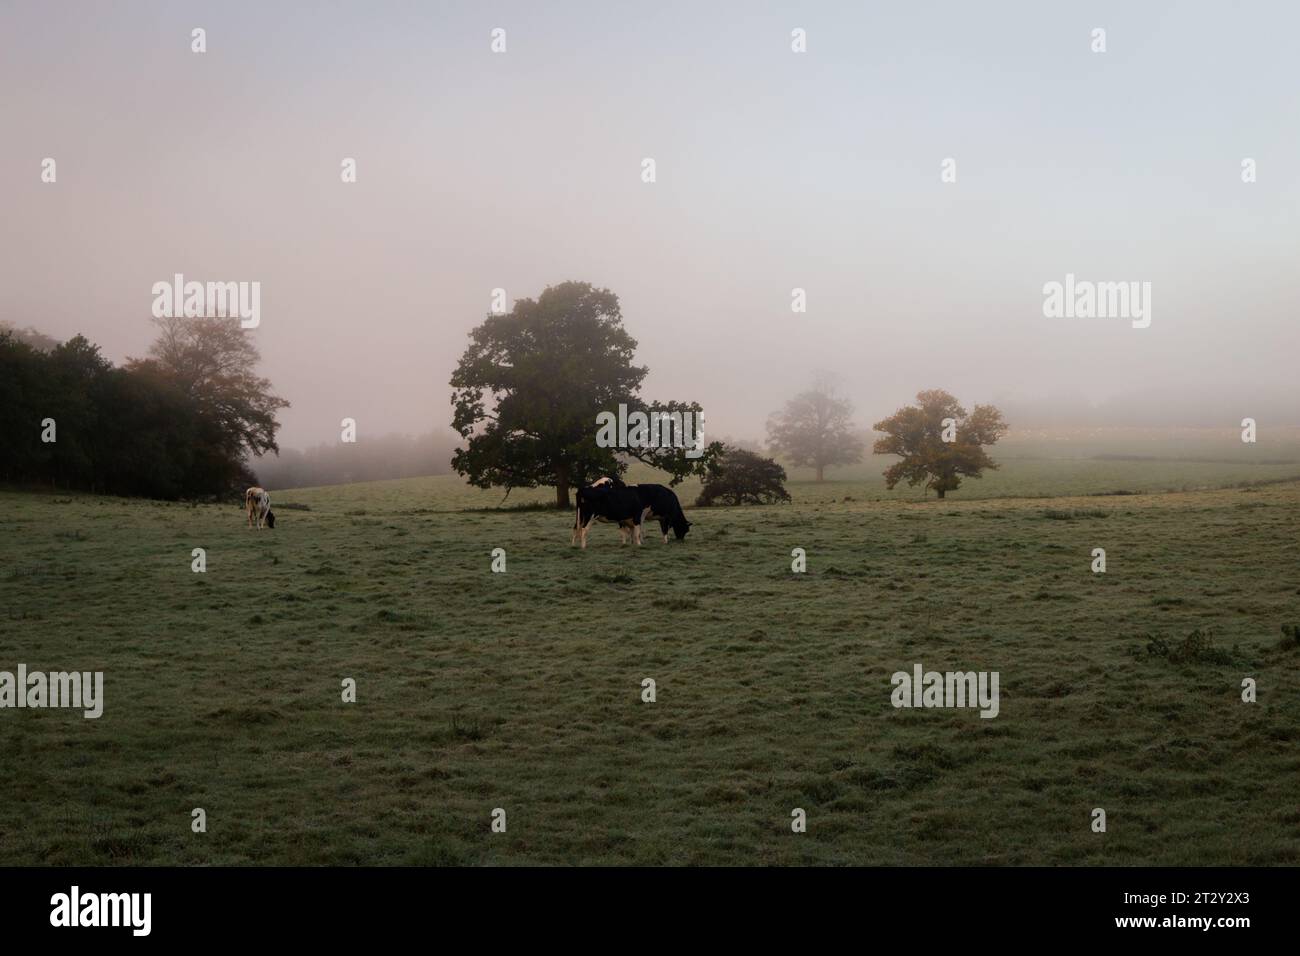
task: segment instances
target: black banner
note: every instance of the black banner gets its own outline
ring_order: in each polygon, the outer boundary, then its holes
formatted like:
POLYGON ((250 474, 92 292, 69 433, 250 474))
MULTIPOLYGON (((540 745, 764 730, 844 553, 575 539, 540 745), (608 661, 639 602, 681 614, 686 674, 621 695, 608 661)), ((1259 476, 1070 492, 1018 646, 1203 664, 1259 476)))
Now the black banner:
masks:
POLYGON ((1285 869, 1165 869, 933 868, 776 870, 772 869, 684 870, 603 869, 597 873, 576 869, 364 869, 194 868, 64 869, 0 869, 0 907, 7 939, 77 935, 79 943, 99 939, 218 943, 263 940, 334 943, 438 929, 438 933, 540 929, 549 937, 562 920, 566 936, 624 921, 629 941, 689 919, 742 936, 766 933, 769 922, 831 930, 839 923, 856 934, 906 930, 909 940, 932 930, 943 938, 966 933, 1041 940, 1128 936, 1182 942, 1195 935, 1229 944, 1259 930, 1281 931, 1294 873, 1285 869))

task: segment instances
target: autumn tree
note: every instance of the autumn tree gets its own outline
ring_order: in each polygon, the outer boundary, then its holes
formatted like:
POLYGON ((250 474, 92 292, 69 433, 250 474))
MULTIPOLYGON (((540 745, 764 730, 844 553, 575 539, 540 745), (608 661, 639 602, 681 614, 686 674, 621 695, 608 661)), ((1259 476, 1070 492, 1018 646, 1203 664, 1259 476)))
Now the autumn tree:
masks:
POLYGON ((850 401, 837 395, 832 385, 823 380, 787 402, 783 409, 771 417, 767 424, 769 448, 795 465, 816 467, 817 482, 824 481, 824 469, 829 466, 857 463, 862 459, 863 443, 853 433, 852 417, 854 410, 850 401))
POLYGON ((917 405, 904 407, 889 418, 876 423, 872 429, 885 435, 874 443, 873 453, 899 456, 900 460, 884 471, 887 488, 891 490, 904 478, 911 487, 925 481, 925 489, 933 488, 940 499, 960 486, 962 477, 980 478, 983 470, 999 468, 982 447, 992 445, 1009 429, 999 410, 990 405, 977 405, 969 415, 952 395, 942 390, 928 390, 917 393, 917 405))
POLYGON ((471 341, 452 376, 453 426, 467 443, 453 455, 452 467, 478 488, 555 486, 557 508, 570 507, 570 491, 604 475, 623 475, 631 457, 668 472, 674 485, 689 475, 707 476, 715 467, 720 445, 716 442, 692 451, 682 447, 608 447, 598 441, 597 415, 616 412, 622 404, 631 412, 700 415, 699 403, 646 403, 638 393, 648 368, 632 363, 637 343, 624 328, 617 295, 608 290, 573 281, 546 288, 537 299, 520 298, 508 314, 492 315, 470 332, 471 341))
POLYGON ((193 443, 194 467, 210 476, 213 482, 232 490, 251 477, 245 462, 250 457, 278 450, 276 413, 290 404, 273 393, 271 383, 257 373, 260 353, 238 319, 217 317, 168 317, 155 320, 160 330, 145 359, 129 359, 126 369, 145 377, 151 376, 167 381, 189 399, 197 413, 197 434, 193 443))

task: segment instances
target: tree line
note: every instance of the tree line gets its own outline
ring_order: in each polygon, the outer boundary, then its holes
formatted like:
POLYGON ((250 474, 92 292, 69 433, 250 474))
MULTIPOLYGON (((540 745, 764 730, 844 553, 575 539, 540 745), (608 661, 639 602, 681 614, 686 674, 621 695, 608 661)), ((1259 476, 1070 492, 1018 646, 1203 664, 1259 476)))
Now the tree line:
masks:
MULTIPOLYGON (((536 299, 520 298, 509 313, 493 314, 470 332, 471 341, 452 376, 453 426, 466 443, 452 458, 452 468, 476 487, 555 487, 557 508, 569 508, 569 491, 603 475, 622 476, 633 459, 666 471, 673 486, 694 475, 704 481, 701 503, 787 500, 784 470, 774 461, 713 441, 688 451, 629 442, 617 448, 601 441, 592 424, 615 408, 699 415, 700 404, 688 401, 649 401, 639 391, 648 369, 633 363, 637 343, 624 328, 618 296, 588 283, 571 281, 546 288, 536 299)), ((970 477, 997 466, 981 447, 995 443, 1008 429, 996 407, 978 404, 969 414, 952 395, 938 389, 917 393, 918 405, 905 407, 872 427, 884 436, 876 441, 872 451, 901 458, 884 473, 890 490, 901 481, 935 490, 940 498, 970 477)), ((813 466, 822 482, 826 467, 860 461, 865 444, 853 434, 852 405, 823 381, 793 399, 768 422, 769 446, 794 464, 813 466)))
POLYGON ((218 499, 255 482, 246 458, 278 450, 276 413, 289 404, 274 394, 269 381, 256 374, 259 352, 234 319, 202 318, 159 318, 157 338, 146 356, 115 367, 84 335, 59 343, 29 329, 0 328, 0 454, 0 481, 61 489, 165 499, 218 499))
MULTIPOLYGON (((454 429, 460 438, 385 436, 359 445, 348 443, 278 456, 276 414, 286 403, 257 372, 259 353, 236 319, 197 317, 157 318, 158 335, 145 357, 114 366, 82 335, 60 344, 34 330, 0 326, 1 481, 103 493, 163 498, 220 499, 259 481, 248 463, 254 461, 267 487, 291 487, 440 473, 446 464, 477 487, 555 487, 557 507, 570 507, 570 492, 603 475, 621 476, 634 459, 666 472, 673 486, 692 475, 705 482, 700 504, 787 501, 781 465, 749 450, 702 439, 692 445, 633 442, 623 425, 614 444, 595 427, 601 416, 699 422, 702 409, 698 402, 650 400, 639 391, 648 369, 633 363, 637 343, 624 328, 617 295, 581 281, 546 288, 537 299, 519 299, 509 313, 489 315, 477 328, 451 379, 454 429)), ((902 480, 944 494, 996 464, 982 451, 1007 431, 998 409, 978 404, 969 415, 947 391, 919 392, 918 402, 875 424, 874 452, 900 458, 884 475, 890 490, 902 480)), ((796 465, 814 467, 822 481, 826 467, 861 461, 865 443, 854 433, 852 405, 823 381, 789 401, 767 424, 770 449, 796 465)))

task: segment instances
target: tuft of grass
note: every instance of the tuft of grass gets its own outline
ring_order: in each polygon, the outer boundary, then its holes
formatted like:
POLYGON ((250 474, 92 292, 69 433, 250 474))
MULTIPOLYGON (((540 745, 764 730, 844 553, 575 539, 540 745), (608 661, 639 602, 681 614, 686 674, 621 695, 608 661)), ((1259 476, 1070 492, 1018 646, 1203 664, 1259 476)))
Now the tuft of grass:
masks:
POLYGON ((1208 664, 1229 666, 1245 663, 1239 647, 1234 644, 1229 650, 1216 646, 1211 629, 1197 628, 1180 641, 1172 642, 1161 636, 1146 635, 1145 655, 1148 659, 1161 658, 1175 664, 1208 664))
POLYGON ((618 585, 630 585, 636 583, 636 579, 630 574, 622 572, 609 573, 603 572, 594 572, 591 579, 599 583, 618 585))
POLYGON ((556 513, 573 514, 573 508, 559 509, 554 502, 529 502, 525 501, 507 505, 501 504, 494 506, 478 507, 459 509, 466 513, 509 514, 534 513, 556 513))

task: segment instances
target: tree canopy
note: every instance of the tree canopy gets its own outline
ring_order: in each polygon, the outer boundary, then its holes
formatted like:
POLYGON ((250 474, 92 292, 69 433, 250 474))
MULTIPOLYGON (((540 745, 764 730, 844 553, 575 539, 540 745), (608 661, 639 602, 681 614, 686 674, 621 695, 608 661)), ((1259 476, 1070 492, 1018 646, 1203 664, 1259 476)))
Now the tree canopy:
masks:
POLYGON ((157 376, 175 385, 193 402, 201 425, 199 454, 224 482, 238 484, 246 470, 242 464, 247 457, 278 451, 276 413, 290 404, 274 394, 270 381, 256 374, 261 354, 237 319, 217 317, 179 317, 155 319, 160 331, 146 359, 129 359, 126 369, 157 376))
POLYGON ((829 466, 857 463, 862 459, 863 442, 853 434, 852 416, 854 411, 852 403, 837 394, 829 383, 819 381, 813 387, 789 400, 781 411, 771 417, 767 424, 769 448, 795 465, 816 467, 817 481, 824 481, 824 469, 829 466))
POLYGON ((689 457, 681 447, 605 448, 597 443, 597 415, 625 406, 630 412, 701 414, 697 402, 646 403, 638 392, 648 369, 633 363, 637 343, 624 328, 618 299, 614 292, 571 280, 545 289, 537 299, 520 298, 508 314, 490 315, 470 333, 471 341, 452 377, 453 426, 467 443, 453 455, 452 467, 475 486, 532 487, 554 485, 557 507, 569 507, 569 492, 603 475, 623 475, 630 457, 667 471, 675 485, 690 474, 709 475, 721 446, 716 442, 701 448, 699 457, 689 457))
POLYGON ((980 478, 983 470, 999 468, 981 447, 995 444, 1008 428, 999 410, 990 405, 977 405, 969 415, 954 396, 943 390, 928 390, 917 393, 917 405, 904 407, 889 418, 876 423, 873 429, 885 435, 874 443, 873 453, 899 456, 901 460, 890 466, 884 473, 887 488, 891 490, 903 479, 912 487, 924 481, 926 489, 933 488, 940 499, 960 486, 962 477, 980 478))
MULTIPOLYGON (((244 463, 247 453, 275 448, 275 411, 288 404, 270 393, 270 383, 252 373, 259 356, 251 343, 236 341, 224 330, 172 326, 165 328, 149 359, 116 367, 101 355, 98 347, 79 335, 46 351, 0 330, 0 404, 7 412, 0 419, 0 480, 38 483, 85 491, 166 498, 220 497, 253 480, 244 463)), ((165 321, 179 324, 237 321, 181 319, 165 321)))

